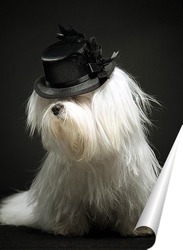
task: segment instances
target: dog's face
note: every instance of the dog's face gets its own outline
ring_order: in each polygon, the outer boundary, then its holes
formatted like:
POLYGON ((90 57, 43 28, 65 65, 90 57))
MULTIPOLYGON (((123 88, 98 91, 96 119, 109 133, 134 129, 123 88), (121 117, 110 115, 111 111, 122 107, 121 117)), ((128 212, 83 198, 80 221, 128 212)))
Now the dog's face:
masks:
POLYGON ((99 159, 101 154, 104 159, 105 155, 113 154, 120 151, 121 144, 125 142, 126 144, 131 133, 141 126, 140 122, 145 116, 139 104, 146 106, 148 99, 143 97, 143 93, 133 81, 124 73, 116 68, 111 78, 103 85, 95 91, 79 96, 62 99, 46 99, 39 96, 34 92, 32 94, 28 104, 28 124, 31 129, 31 133, 33 133, 36 127, 41 134, 44 147, 49 151, 64 152, 64 155, 68 155, 70 159, 80 160, 90 160, 94 157, 99 159))
POLYGON ((44 147, 49 151, 61 151, 71 159, 82 161, 83 160, 90 160, 94 156, 99 158, 101 154, 104 155, 104 152, 114 151, 114 135, 110 140, 110 132, 111 134, 110 124, 114 122, 113 118, 108 116, 112 111, 112 105, 109 110, 108 110, 98 103, 98 99, 101 101, 103 93, 99 90, 77 96, 64 99, 46 99, 39 96, 34 92, 32 94, 28 104, 28 123, 31 127, 32 133, 36 127, 41 134, 44 147))

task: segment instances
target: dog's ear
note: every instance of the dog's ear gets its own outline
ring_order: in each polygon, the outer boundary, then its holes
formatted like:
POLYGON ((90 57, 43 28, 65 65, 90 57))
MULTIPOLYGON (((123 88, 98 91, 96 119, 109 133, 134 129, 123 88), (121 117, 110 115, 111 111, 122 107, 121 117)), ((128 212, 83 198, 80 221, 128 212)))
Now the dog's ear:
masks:
POLYGON ((34 90, 28 101, 26 109, 27 117, 27 127, 30 131, 30 136, 33 136, 34 133, 37 125, 37 116, 38 116, 36 107, 37 99, 37 95, 34 90))
POLYGON ((34 90, 28 101, 26 110, 27 116, 27 128, 30 129, 30 134, 32 137, 37 127, 37 131, 40 132, 41 128, 41 123, 43 111, 45 107, 45 105, 46 99, 44 99, 38 96, 34 90))
POLYGON ((115 68, 115 69, 110 78, 95 94, 93 101, 93 110, 96 120, 98 130, 101 137, 105 140, 106 146, 111 147, 116 150, 120 152, 121 143, 121 139, 130 138, 134 133, 138 133, 146 129, 146 125, 151 123, 147 116, 147 111, 151 108, 150 101, 154 99, 150 97, 142 91, 132 78, 126 73, 119 68, 115 68))
POLYGON ((115 68, 110 78, 95 94, 93 100, 92 107, 96 122, 96 126, 98 134, 98 137, 101 137, 100 143, 104 144, 107 152, 117 152, 132 175, 138 175, 140 169, 144 168, 144 171, 148 179, 150 177, 148 164, 152 166, 151 170, 152 177, 157 168, 158 163, 152 150, 148 144, 147 135, 149 128, 147 125, 151 123, 147 115, 151 107, 151 101, 155 101, 151 97, 144 93, 131 77, 119 68, 115 68))

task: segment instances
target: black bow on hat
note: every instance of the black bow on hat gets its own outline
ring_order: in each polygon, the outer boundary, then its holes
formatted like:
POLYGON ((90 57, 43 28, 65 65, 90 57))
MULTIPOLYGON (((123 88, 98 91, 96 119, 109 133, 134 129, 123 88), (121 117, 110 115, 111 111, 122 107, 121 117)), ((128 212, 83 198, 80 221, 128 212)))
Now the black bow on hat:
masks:
POLYGON ((50 99, 59 98, 64 98, 78 95, 93 91, 101 86, 110 76, 116 65, 115 60, 118 54, 114 52, 111 58, 107 59, 102 58, 102 47, 98 45, 95 37, 91 37, 88 41, 85 35, 78 32, 71 27, 67 29, 59 25, 60 31, 57 35, 57 37, 60 41, 53 44, 44 50, 41 58, 43 65, 45 75, 38 78, 35 82, 34 87, 37 94, 44 98, 50 99))

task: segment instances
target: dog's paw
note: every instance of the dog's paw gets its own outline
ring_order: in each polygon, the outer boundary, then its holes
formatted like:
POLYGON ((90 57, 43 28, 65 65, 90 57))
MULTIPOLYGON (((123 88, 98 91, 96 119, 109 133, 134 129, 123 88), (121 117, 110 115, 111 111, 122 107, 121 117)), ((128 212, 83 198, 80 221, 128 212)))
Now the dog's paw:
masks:
POLYGON ((75 228, 74 227, 69 229, 67 228, 62 228, 54 229, 53 232, 55 235, 60 235, 70 237, 82 236, 88 233, 89 230, 83 229, 79 228, 81 229, 75 228))
POLYGON ((56 235, 61 235, 65 236, 70 237, 82 236, 88 233, 89 231, 89 224, 87 223, 79 223, 76 225, 67 225, 59 224, 54 226, 54 228, 52 228, 52 232, 56 235))
POLYGON ((129 226, 125 228, 123 227, 119 227, 114 231, 117 231, 121 236, 126 237, 141 237, 139 236, 143 237, 153 235, 154 233, 152 229, 148 227, 140 227, 135 230, 133 226, 129 226))

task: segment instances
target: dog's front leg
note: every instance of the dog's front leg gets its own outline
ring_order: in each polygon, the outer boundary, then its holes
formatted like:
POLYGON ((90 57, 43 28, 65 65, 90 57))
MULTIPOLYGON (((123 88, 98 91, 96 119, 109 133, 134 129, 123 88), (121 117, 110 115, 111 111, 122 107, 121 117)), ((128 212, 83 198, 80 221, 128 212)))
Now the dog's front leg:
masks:
POLYGON ((79 213, 81 214, 77 214, 73 215, 73 218, 71 218, 71 215, 62 215, 58 222, 54 225, 52 229, 54 234, 58 234, 66 236, 83 236, 83 235, 88 233, 89 231, 89 224, 86 215, 83 213, 79 213))

